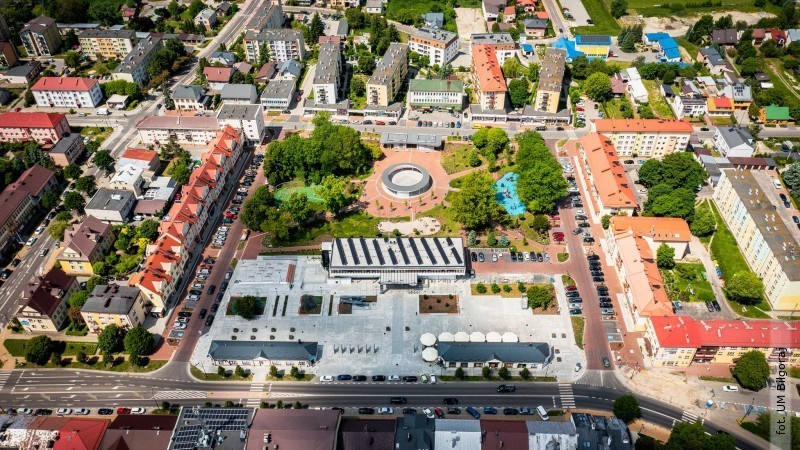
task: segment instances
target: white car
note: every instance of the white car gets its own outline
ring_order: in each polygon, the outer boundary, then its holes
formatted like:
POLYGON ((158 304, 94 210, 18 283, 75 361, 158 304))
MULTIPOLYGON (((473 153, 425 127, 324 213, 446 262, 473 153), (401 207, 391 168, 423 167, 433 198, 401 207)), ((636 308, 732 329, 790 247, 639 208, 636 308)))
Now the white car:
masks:
POLYGON ((58 408, 56 412, 57 415, 68 415, 72 414, 72 409, 68 408, 58 408))
POLYGON ((585 215, 586 214, 584 210, 580 209, 579 209, 575 211, 575 214, 581 215, 585 215))
POLYGON ((80 409, 76 409, 74 412, 75 415, 88 415, 90 414, 90 410, 85 408, 78 408, 80 409))
POLYGON ((37 235, 41 235, 44 232, 45 228, 43 225, 41 225, 35 230, 35 234, 37 235))
POLYGON ((737 392, 739 391, 738 386, 734 385, 727 385, 723 386, 723 391, 728 392, 737 392))
POLYGON ((144 217, 140 215, 137 215, 133 217, 134 222, 135 221, 140 221, 144 220, 144 217))
POLYGON ((18 408, 17 411, 18 415, 32 415, 34 411, 30 408, 18 408))
POLYGON ((437 384, 437 379, 435 375, 436 374, 430 374, 430 384, 437 384))
POLYGON ((647 194, 648 191, 645 189, 639 189, 637 192, 640 194, 647 194))
POLYGON ((193 301, 199 300, 200 296, 199 296, 195 294, 192 294, 187 297, 188 300, 193 301))
POLYGON ((424 408, 423 411, 427 418, 432 419, 436 418, 435 417, 433 411, 429 408, 424 408))
POLYGON ((325 382, 330 382, 334 381, 334 376, 329 375, 325 375, 320 377, 320 381, 325 382))
POLYGON ((189 318, 187 317, 179 317, 177 320, 178 323, 182 323, 185 324, 189 322, 189 318))
POLYGON ((187 328, 187 324, 183 323, 176 323, 173 325, 173 329, 176 330, 184 330, 187 328))
POLYGON ((382 407, 378 409, 377 413, 381 415, 390 415, 394 413, 394 409, 390 407, 382 407))
POLYGON ((399 375, 390 375, 388 379, 390 381, 400 381, 401 379, 399 375))
POLYGON ((138 407, 136 407, 131 409, 131 414, 134 414, 141 415, 146 413, 146 408, 138 407))
POLYGON ((27 246, 31 246, 34 245, 37 240, 37 238, 35 237, 30 237, 27 241, 25 245, 27 246))

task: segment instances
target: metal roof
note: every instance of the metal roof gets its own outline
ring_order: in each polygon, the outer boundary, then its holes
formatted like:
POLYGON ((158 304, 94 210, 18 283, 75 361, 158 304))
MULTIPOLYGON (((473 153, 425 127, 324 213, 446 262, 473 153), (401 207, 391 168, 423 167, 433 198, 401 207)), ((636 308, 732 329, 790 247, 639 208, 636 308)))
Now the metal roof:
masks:
POLYGON ((465 268, 464 245, 461 237, 447 238, 335 238, 331 245, 331 269, 366 268, 386 269, 397 268, 407 269, 413 267, 420 269, 465 268))
POLYGON ((213 360, 251 360, 264 359, 284 361, 316 361, 318 354, 318 344, 314 342, 286 342, 244 341, 229 341, 213 340, 210 346, 209 354, 213 360))
POLYGON ((439 355, 444 361, 467 362, 483 362, 495 360, 503 362, 521 362, 544 363, 550 360, 552 356, 550 346, 546 343, 517 342, 501 343, 479 342, 464 342, 454 343, 439 342, 438 347, 439 355))

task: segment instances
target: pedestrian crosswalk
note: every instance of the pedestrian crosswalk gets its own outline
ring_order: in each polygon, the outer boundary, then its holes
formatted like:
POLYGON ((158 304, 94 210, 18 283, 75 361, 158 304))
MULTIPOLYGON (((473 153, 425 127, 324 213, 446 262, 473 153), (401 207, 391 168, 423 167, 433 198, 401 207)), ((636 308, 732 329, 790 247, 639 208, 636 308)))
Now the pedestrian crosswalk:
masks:
POLYGON ((559 389, 559 395, 561 400, 562 408, 570 409, 574 409, 576 407, 574 395, 572 385, 568 383, 562 383, 558 385, 559 389))
POLYGON ((169 391, 158 391, 153 395, 153 399, 157 400, 178 399, 200 399, 207 398, 206 392, 202 391, 178 390, 171 390, 169 391))
POLYGON ((687 411, 683 411, 683 413, 681 417, 681 421, 689 423, 693 423, 698 421, 698 416, 687 411))
POLYGON ((0 371, 0 390, 4 387, 12 373, 11 371, 0 371))
POLYGON ((264 391, 265 383, 253 383, 250 387, 250 391, 251 393, 244 406, 249 407, 259 407, 262 400, 261 396, 264 391))

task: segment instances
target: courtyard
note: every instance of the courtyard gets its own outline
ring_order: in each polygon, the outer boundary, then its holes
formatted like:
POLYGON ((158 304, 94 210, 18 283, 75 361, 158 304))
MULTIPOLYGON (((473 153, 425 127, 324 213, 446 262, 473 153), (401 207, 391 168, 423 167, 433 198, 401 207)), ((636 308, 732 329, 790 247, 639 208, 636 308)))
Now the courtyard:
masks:
MULTIPOLYGON (((212 340, 318 342, 321 348, 319 361, 312 367, 302 367, 306 371, 317 375, 358 374, 406 375, 423 373, 452 374, 453 370, 423 361, 420 337, 427 332, 439 337, 441 333, 513 333, 523 342, 544 342, 554 347, 554 362, 540 370, 532 370, 533 376, 556 376, 560 380, 574 379, 576 362, 585 366, 584 354, 575 344, 560 277, 555 281, 560 311, 559 315, 534 315, 520 298, 505 298, 498 295, 472 295, 470 280, 428 281, 420 289, 391 289, 382 293, 378 281, 329 279, 319 257, 295 256, 261 256, 254 260, 239 261, 213 325, 199 340, 192 359, 193 364, 208 372, 216 371, 207 355, 212 340), (266 298, 264 314, 249 321, 237 316, 223 314, 231 298, 249 295, 266 298), (303 295, 321 299, 319 307, 306 312, 301 306, 303 295), (344 308, 339 307, 342 296, 369 299, 344 308), (421 313, 420 304, 435 303, 438 298, 443 306, 421 313)), ((252 367, 256 380, 263 379, 269 370, 268 366, 252 367)), ((468 368, 467 375, 479 375, 480 368, 468 368)))

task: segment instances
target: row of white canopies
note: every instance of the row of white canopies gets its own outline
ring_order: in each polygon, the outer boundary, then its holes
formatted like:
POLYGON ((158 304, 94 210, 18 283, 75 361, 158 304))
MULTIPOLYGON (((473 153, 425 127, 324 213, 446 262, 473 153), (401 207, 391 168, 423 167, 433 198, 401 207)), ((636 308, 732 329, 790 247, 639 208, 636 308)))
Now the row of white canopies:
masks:
MULTIPOLYGON (((490 332, 485 334, 481 332, 474 332, 470 333, 462 332, 458 332, 454 334, 449 332, 444 332, 438 335, 438 342, 459 342, 463 343, 470 342, 488 342, 492 343, 511 342, 519 342, 518 336, 512 332, 506 332, 502 334, 495 332, 490 332)), ((420 342, 425 348, 422 353, 422 359, 428 362, 435 362, 438 358, 438 350, 434 347, 437 342, 437 336, 431 333, 425 333, 420 338, 420 342)))

